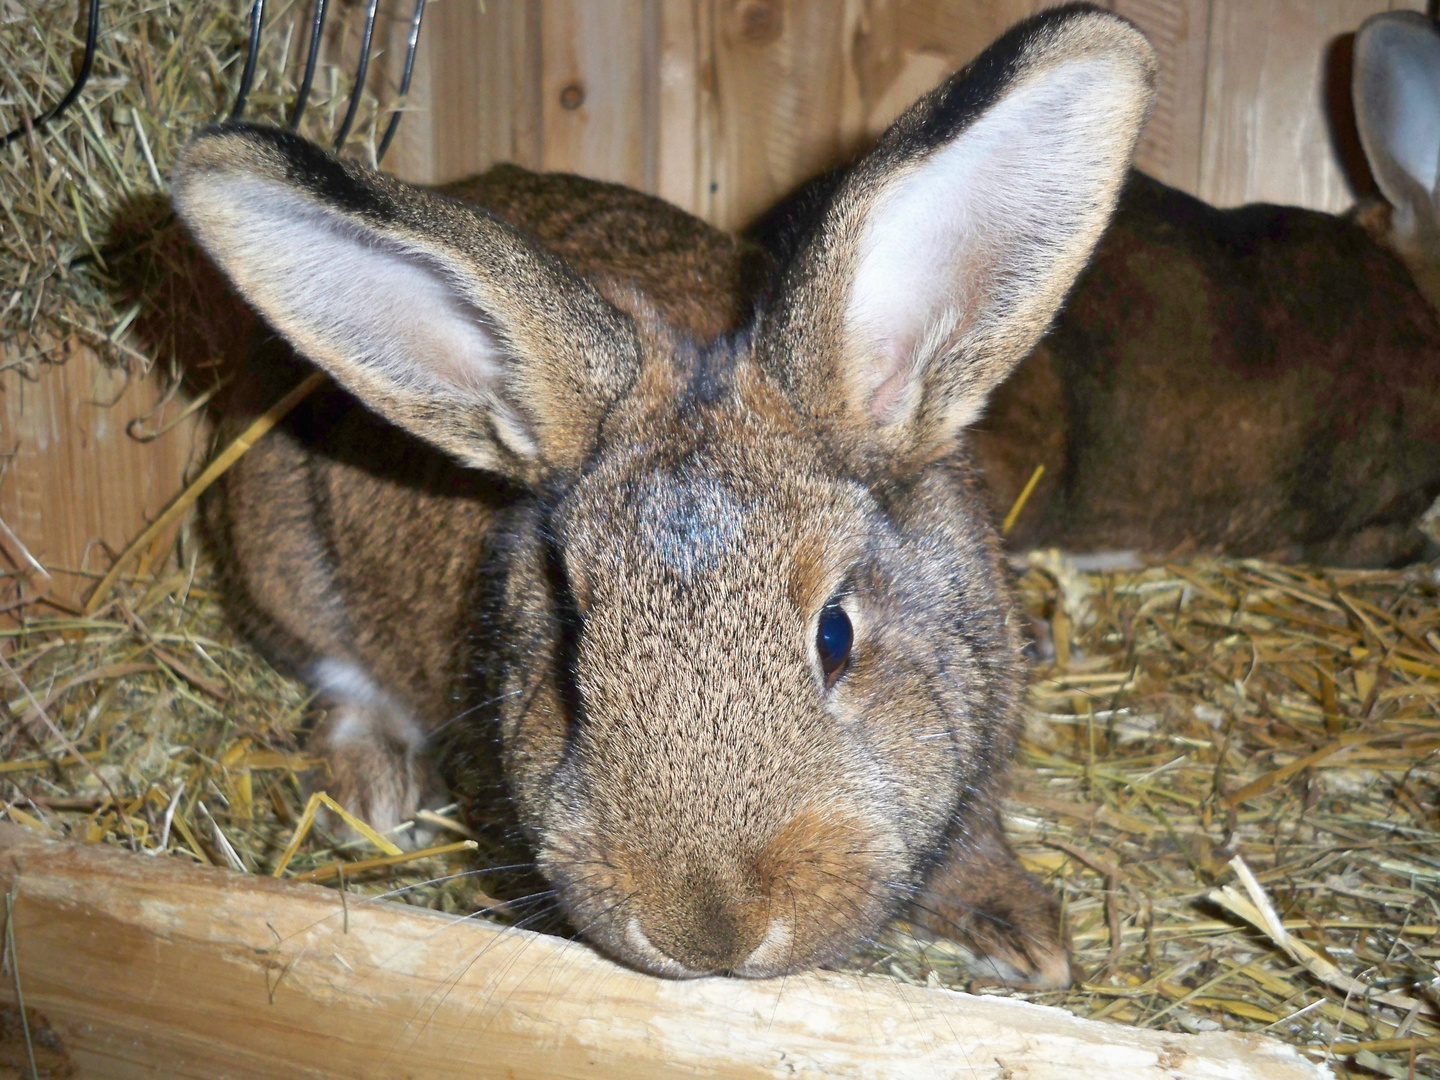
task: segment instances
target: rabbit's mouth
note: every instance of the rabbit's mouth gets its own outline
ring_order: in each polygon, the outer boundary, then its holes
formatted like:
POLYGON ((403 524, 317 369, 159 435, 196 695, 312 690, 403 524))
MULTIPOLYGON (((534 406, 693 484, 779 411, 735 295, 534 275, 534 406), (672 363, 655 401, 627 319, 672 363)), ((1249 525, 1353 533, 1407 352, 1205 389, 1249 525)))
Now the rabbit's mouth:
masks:
POLYGON ((572 923, 598 947, 629 966, 664 977, 687 978, 718 974, 750 978, 774 977, 838 961, 874 934, 900 904, 899 893, 889 883, 905 878, 901 841, 891 829, 834 807, 802 809, 750 857, 727 856, 715 842, 677 844, 660 854, 623 844, 584 844, 588 857, 576 858, 576 844, 564 843, 568 858, 550 844, 540 853, 540 867, 551 880, 572 923))
POLYGON ((664 952, 650 940, 638 918, 632 916, 626 923, 623 931, 628 957, 642 957, 645 962, 643 966, 653 974, 674 978, 694 978, 717 974, 748 978, 764 978, 786 974, 798 967, 794 962, 794 927, 788 919, 782 917, 773 919, 764 938, 749 954, 732 967, 690 967, 664 952))

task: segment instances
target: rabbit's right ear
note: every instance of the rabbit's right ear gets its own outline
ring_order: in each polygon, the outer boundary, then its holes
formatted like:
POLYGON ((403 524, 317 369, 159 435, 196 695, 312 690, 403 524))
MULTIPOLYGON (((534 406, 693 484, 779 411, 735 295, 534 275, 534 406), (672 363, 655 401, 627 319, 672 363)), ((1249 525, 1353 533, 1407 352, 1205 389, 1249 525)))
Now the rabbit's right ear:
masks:
POLYGON ((604 411, 632 383, 639 364, 633 324, 563 263, 508 225, 482 212, 336 159, 288 132, 249 125, 224 125, 202 132, 184 151, 173 179, 173 201, 179 216, 248 302, 301 354, 322 367, 375 411, 468 464, 529 481, 550 467, 577 465, 588 453, 604 411))
POLYGON ((1440 26, 1419 12, 1399 11, 1374 15, 1356 32, 1352 89, 1359 135, 1376 182, 1392 208, 1392 241, 1409 263, 1418 260, 1440 269, 1440 26))
POLYGON ((1154 92, 1154 51, 1130 23, 1084 4, 1050 11, 1015 27, 966 68, 907 111, 838 185, 784 276, 761 324, 757 350, 796 407, 813 418, 867 470, 899 471, 949 453, 961 428, 978 418, 991 391, 1037 343, 1109 222, 1154 92))

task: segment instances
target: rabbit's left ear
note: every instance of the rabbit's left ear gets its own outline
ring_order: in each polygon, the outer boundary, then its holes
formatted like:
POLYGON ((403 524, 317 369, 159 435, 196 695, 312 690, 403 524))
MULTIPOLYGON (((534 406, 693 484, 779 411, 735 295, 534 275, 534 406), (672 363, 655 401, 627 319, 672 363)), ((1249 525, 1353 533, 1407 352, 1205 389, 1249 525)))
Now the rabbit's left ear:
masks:
POLYGON ((1019 24, 971 64, 905 113, 842 182, 782 281, 759 334, 760 353, 798 408, 818 420, 862 459, 888 470, 948 453, 959 430, 978 417, 990 392, 1037 343, 1109 221, 1154 92, 1155 60, 1147 41, 1130 23, 1092 8, 1071 6, 1019 24))
POLYGON ((171 193, 178 215, 243 296, 298 352, 323 368, 373 410, 466 463, 528 482, 557 467, 574 467, 588 454, 605 411, 635 379, 639 361, 633 323, 559 259, 496 217, 343 161, 282 130, 249 125, 226 125, 205 130, 188 145, 177 164, 171 193))

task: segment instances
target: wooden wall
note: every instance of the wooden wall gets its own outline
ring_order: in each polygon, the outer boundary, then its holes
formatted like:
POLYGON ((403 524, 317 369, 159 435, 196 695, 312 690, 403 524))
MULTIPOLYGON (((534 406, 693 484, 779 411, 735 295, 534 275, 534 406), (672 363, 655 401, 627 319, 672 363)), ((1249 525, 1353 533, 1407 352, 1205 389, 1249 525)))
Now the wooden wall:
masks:
MULTIPOLYGON (((437 0, 428 16, 414 118, 392 167, 408 178, 432 182, 457 178, 507 158, 540 169, 563 169, 643 187, 728 228, 742 225, 798 182, 856 152, 918 96, 1015 21, 1048 4, 1041 0, 485 0, 437 0)), ((1397 7, 1425 8, 1423 0, 1106 0, 1106 6, 1132 19, 1150 36, 1161 58, 1160 101, 1140 148, 1139 165, 1170 183, 1224 206, 1267 199, 1341 212, 1355 200, 1337 148, 1331 113, 1347 109, 1348 36, 1368 14, 1397 7)))
MULTIPOLYGON (((406 120, 385 167, 410 180, 432 183, 462 177, 503 159, 623 182, 658 194, 724 227, 740 227, 799 182, 862 148, 909 103, 1046 0, 430 0, 406 120)), ((1161 100, 1140 146, 1139 165, 1163 179, 1224 206, 1264 198, 1339 212, 1355 197, 1340 162, 1331 113, 1346 102, 1347 35, 1370 13, 1396 6, 1424 7, 1422 0, 1105 0, 1151 35, 1161 59, 1161 100)), ((35 556, 50 564, 104 569, 107 549, 117 550, 168 502, 204 438, 192 422, 149 444, 128 438, 125 422, 150 410, 156 391, 146 385, 123 386, 78 343, 68 369, 49 369, 40 383, 16 368, 0 372, 0 516, 35 556), (119 410, 96 406, 119 395, 119 410)), ((386 0, 375 79, 394 79, 413 0, 386 0)), ((15 564, 18 550, 0 528, 0 555, 15 564)))
MULTIPOLYGON (((183 415, 186 403, 177 397, 167 398, 156 383, 105 363, 78 335, 60 346, 63 363, 9 366, 0 371, 0 564, 23 569, 31 558, 53 570, 52 581, 31 580, 32 588, 45 587, 56 598, 73 605, 147 521, 154 520, 182 487, 187 469, 203 455, 207 442, 199 414, 183 415)), ((14 598, 0 595, 0 607, 14 598)))

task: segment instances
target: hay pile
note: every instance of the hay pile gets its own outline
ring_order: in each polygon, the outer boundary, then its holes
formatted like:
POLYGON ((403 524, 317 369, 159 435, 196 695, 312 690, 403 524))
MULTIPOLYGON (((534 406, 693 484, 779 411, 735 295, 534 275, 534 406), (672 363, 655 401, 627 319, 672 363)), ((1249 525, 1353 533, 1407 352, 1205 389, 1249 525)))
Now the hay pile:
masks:
MULTIPOLYGON (((0 791, 10 820, 76 839, 113 843, 249 872, 273 872, 304 811, 303 777, 318 763, 302 754, 298 738, 309 704, 304 687, 279 675, 231 631, 186 538, 187 565, 160 578, 122 584, 96 616, 33 616, 0 631, 0 704, 7 721, 0 734, 0 791)), ((337 859, 376 853, 361 842, 334 851, 317 829, 286 869, 292 877, 337 859)), ((428 891, 422 902, 453 911, 465 904, 453 889, 448 900, 428 891)))
MULTIPOLYGON (((1428 1076, 1440 1071, 1435 993, 1440 947, 1440 605, 1434 568, 1371 572, 1317 571, 1235 560, 1084 575, 1056 557, 1038 557, 1020 581, 1024 604, 1053 629, 1055 659, 1033 666, 1028 730, 1009 808, 1009 828, 1025 861, 1063 897, 1084 982, 1072 992, 1027 995, 1086 1015, 1169 1030, 1263 1029, 1335 1064, 1338 1076, 1428 1076)), ((35 614, 3 634, 5 727, 0 742, 0 803, 9 819, 55 835, 130 845, 192 861, 339 884, 338 862, 348 890, 468 913, 508 890, 504 875, 466 874, 513 858, 489 846, 464 851, 462 824, 431 819, 441 846, 396 864, 369 842, 339 843, 318 826, 299 832, 308 788, 323 787, 323 773, 301 750, 306 691, 269 667, 231 632, 191 550, 182 569, 125 584, 93 619, 35 614)), ((915 981, 997 992, 952 944, 916 942, 897 929, 883 949, 855 959, 857 967, 915 981)))
MULTIPOLYGON (((0 368, 19 368, 31 379, 43 377, 43 365, 64 361, 67 342, 76 336, 115 365, 177 385, 189 374, 226 335, 200 318, 186 319, 187 310, 203 314, 212 298, 187 291, 189 248, 181 243, 165 202, 166 180, 178 150, 197 128, 230 115, 247 51, 249 0, 102 0, 99 42, 92 75, 79 100, 49 126, 0 149, 0 326, 0 368), (154 294, 159 283, 169 286, 165 295, 154 294)), ((45 112, 66 93, 80 67, 88 3, 71 0, 0 0, 0 135, 45 112)), ((249 119, 283 123, 302 72, 310 9, 309 0, 271 0, 245 116, 249 119)), ((321 59, 300 131, 327 144, 349 100, 361 22, 352 6, 335 4, 328 17, 321 59)), ((348 147, 370 162, 392 98, 385 64, 375 63, 361 105, 348 147)))
MULTIPOLYGON (((1084 1015, 1189 1032, 1221 1027, 1268 1031, 1336 1064, 1337 1075, 1430 1076, 1440 1074, 1440 979, 1440 614, 1435 567, 1365 572, 1312 570, 1251 561, 1219 561, 1086 576, 1055 557, 1034 557, 1021 589, 1029 611, 1052 622, 1055 659, 1032 669, 1029 726, 1009 808, 1009 828, 1025 861, 1063 896, 1084 984, 1073 992, 1036 996, 1084 1015)), ((947 952, 933 947, 921 954, 945 977, 947 952)))

